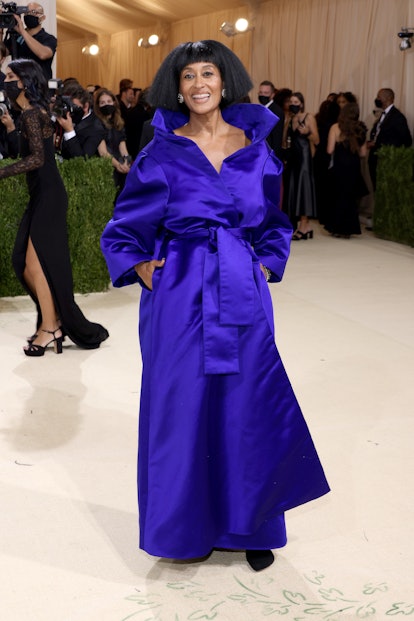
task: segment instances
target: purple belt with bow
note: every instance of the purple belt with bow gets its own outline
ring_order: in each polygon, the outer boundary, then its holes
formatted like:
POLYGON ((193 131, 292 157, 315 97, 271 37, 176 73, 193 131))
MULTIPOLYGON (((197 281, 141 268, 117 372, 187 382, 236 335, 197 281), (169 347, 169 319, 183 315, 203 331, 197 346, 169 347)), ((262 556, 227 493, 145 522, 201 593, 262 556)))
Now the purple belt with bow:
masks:
POLYGON ((219 226, 195 230, 181 235, 169 231, 165 239, 182 239, 207 238, 212 252, 206 252, 203 274, 202 299, 204 358, 204 370, 206 374, 232 374, 239 373, 239 328, 251 326, 254 320, 254 291, 256 286, 254 274, 254 263, 259 267, 259 262, 251 246, 251 234, 249 230, 240 228, 225 228, 219 226))

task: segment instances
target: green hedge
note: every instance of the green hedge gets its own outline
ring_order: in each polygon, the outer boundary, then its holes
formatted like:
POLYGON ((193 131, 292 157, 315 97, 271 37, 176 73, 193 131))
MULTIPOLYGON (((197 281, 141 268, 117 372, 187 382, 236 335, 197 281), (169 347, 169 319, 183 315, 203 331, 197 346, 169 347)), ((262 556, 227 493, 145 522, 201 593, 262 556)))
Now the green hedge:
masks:
MULTIPOLYGON (((68 194, 69 202, 67 218, 72 267, 75 291, 81 293, 107 290, 109 283, 109 277, 105 262, 100 250, 99 240, 104 227, 112 214, 115 194, 111 163, 109 159, 101 158, 93 158, 86 160, 80 157, 57 163, 68 194)), ((14 273, 11 263, 11 256, 18 224, 28 201, 28 194, 24 174, 0 180, 0 297, 22 295, 24 292, 14 273)), ((7 165, 10 161, 0 161, 0 166, 7 165)))
MULTIPOLYGON (((104 158, 92 158, 86 161, 82 158, 75 158, 58 164, 69 197, 68 220, 68 230, 75 291, 81 293, 107 290, 109 282, 107 268, 100 250, 99 240, 104 226, 112 214, 115 192, 111 162, 104 158)), ((414 148, 383 147, 378 154, 377 188, 375 197, 374 228, 376 235, 382 238, 414 246, 414 148)), ((0 297, 25 294, 16 278, 11 263, 11 254, 18 225, 28 200, 28 195, 24 175, 0 180, 0 297)), ((0 166, 7 165, 10 161, 2 160, 0 166)))
POLYGON ((377 186, 375 195, 374 228, 375 234, 379 237, 408 245, 414 246, 414 181, 413 177, 414 165, 414 149, 402 147, 384 146, 378 152, 377 186))

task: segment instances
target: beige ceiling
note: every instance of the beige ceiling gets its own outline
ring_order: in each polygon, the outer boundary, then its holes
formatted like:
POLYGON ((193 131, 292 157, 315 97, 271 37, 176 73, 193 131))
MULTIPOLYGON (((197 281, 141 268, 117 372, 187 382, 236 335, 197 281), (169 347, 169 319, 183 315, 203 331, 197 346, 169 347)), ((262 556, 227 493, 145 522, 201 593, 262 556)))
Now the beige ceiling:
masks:
POLYGON ((184 19, 228 9, 233 9, 244 5, 252 7, 261 0, 86 0, 56 0, 58 34, 60 41, 87 37, 91 34, 104 35, 165 23, 175 22, 184 19))

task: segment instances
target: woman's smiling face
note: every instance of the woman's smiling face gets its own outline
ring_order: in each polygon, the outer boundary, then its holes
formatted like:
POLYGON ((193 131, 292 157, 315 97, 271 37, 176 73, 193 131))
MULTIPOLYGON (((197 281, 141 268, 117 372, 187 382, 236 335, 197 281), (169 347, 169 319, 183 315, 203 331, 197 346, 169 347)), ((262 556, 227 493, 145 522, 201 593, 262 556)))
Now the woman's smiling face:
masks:
POLYGON ((208 62, 199 62, 189 64, 181 71, 180 78, 180 92, 184 98, 184 102, 190 111, 197 114, 206 114, 213 111, 219 107, 222 97, 223 81, 219 69, 215 64, 208 62))

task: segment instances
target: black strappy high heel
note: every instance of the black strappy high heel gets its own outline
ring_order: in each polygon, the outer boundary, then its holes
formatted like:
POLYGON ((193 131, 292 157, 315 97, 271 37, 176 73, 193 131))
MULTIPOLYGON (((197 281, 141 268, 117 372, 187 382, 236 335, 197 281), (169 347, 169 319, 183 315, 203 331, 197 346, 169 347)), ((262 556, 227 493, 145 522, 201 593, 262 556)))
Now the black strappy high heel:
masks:
POLYGON ((27 338, 26 340, 29 345, 37 338, 38 334, 36 333, 35 332, 32 336, 28 337, 27 338))
POLYGON ((32 341, 24 350, 25 355, 31 357, 38 357, 43 356, 48 346, 53 342, 55 354, 61 354, 63 350, 62 347, 63 339, 63 335, 57 337, 55 336, 56 332, 61 331, 60 327, 53 331, 43 330, 41 331, 53 335, 53 338, 44 346, 36 344, 32 341))
POLYGON ((313 230, 311 230, 306 233, 300 232, 302 231, 297 230, 292 237, 292 240, 302 240, 313 239, 313 230))
MULTIPOLYGON (((37 338, 38 334, 37 332, 35 333, 29 337, 26 338, 26 340, 29 345, 33 343, 33 341, 37 338)), ((62 342, 66 341, 65 340, 65 336, 66 334, 64 329, 62 326, 58 326, 60 327, 56 329, 56 332, 59 328, 60 329, 62 333, 62 342)))

